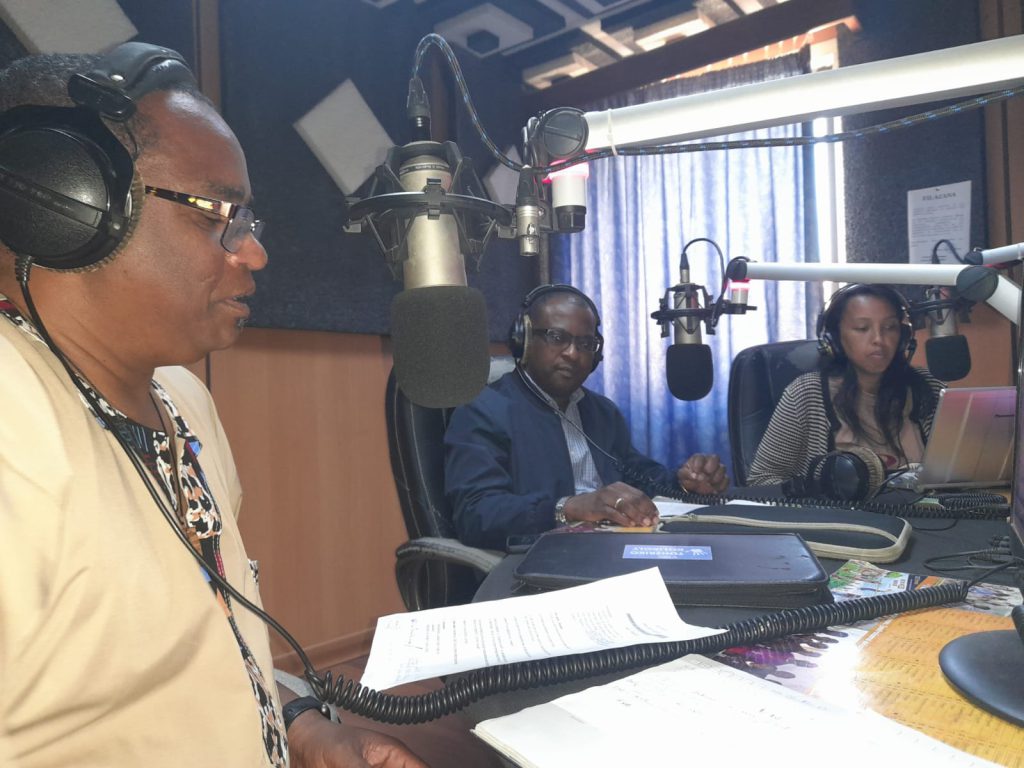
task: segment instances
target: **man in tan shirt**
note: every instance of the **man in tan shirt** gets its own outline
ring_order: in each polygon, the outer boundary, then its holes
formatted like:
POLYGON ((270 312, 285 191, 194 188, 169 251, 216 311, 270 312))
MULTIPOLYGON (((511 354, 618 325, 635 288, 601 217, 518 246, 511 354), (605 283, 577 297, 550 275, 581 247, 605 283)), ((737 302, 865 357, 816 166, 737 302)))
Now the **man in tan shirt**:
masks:
POLYGON ((286 766, 424 766, 401 743, 380 734, 334 723, 310 707, 284 707, 296 694, 275 686, 266 626, 213 579, 213 571, 258 606, 257 573, 245 553, 235 521, 242 495, 231 454, 208 391, 182 366, 234 343, 249 312, 245 301, 268 257, 257 239, 262 229, 248 205, 251 195, 244 155, 235 137, 170 50, 120 50, 123 59, 71 56, 30 57, 0 73, 0 766, 286 766), (111 88, 72 93, 81 107, 74 111, 67 84, 74 74, 94 69, 115 72, 111 88), (96 112, 117 108, 121 95, 138 111, 124 122, 101 121, 96 112), (47 111, 15 109, 26 104, 47 106, 47 111))

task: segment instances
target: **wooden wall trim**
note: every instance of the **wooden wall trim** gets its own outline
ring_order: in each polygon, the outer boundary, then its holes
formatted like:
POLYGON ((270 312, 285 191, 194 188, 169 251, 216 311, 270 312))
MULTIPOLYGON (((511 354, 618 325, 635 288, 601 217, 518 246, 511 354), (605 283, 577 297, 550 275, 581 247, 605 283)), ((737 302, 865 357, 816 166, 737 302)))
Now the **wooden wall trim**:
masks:
MULTIPOLYGON (((985 124, 986 188, 989 240, 988 247, 994 247, 1016 243, 1024 239, 1024 178, 1014 170, 1024 167, 1024 99, 1018 97, 985 107, 984 118, 985 124)), ((1020 0, 979 0, 979 18, 983 39, 992 39, 1024 33, 1024 2, 1020 0)), ((1021 352, 1016 346, 1016 335, 1012 329, 992 332, 996 338, 1009 338, 1010 355, 1004 357, 1009 370, 1007 383, 1013 383, 1013 375, 1017 371, 1021 352)), ((1012 275, 1017 282, 1021 282, 1020 267, 1014 269, 1012 275)), ((971 343, 972 351, 977 347, 971 343)))
POLYGON ((221 104, 221 76, 219 0, 193 0, 193 15, 195 48, 197 52, 196 75, 201 91, 219 108, 221 104))
MULTIPOLYGON (((368 654, 372 645, 373 629, 364 629, 303 648, 316 671, 322 671, 336 666, 346 661, 368 654)), ((301 677, 304 670, 302 663, 294 650, 273 655, 274 667, 301 677)))

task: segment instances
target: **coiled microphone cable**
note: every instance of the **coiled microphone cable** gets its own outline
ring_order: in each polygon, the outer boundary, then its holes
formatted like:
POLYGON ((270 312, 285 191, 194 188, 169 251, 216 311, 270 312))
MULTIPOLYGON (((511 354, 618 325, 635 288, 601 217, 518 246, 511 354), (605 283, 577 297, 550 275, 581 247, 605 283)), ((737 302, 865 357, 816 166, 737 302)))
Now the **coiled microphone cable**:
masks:
POLYGON ((307 671, 307 679, 319 699, 350 712, 382 722, 394 724, 409 724, 427 722, 455 712, 478 700, 491 695, 583 679, 593 676, 651 666, 690 654, 711 655, 732 647, 765 642, 796 633, 804 633, 901 612, 963 601, 970 586, 968 582, 955 581, 946 584, 904 592, 853 599, 833 604, 815 605, 786 610, 727 625, 724 632, 690 640, 640 645, 510 664, 473 671, 450 682, 438 690, 414 696, 402 696, 375 691, 339 676, 336 680, 329 671, 321 675, 307 671))

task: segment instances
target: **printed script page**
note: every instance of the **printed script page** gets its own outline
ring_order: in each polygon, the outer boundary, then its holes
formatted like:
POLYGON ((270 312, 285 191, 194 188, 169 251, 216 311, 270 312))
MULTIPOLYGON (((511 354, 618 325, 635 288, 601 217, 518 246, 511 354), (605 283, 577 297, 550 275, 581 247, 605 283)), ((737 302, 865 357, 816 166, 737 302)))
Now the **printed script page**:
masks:
POLYGON ((621 576, 542 594, 380 617, 361 684, 380 691, 405 683, 485 667, 645 643, 685 640, 715 634, 718 630, 688 625, 679 618, 657 567, 621 576))
POLYGON ((767 682, 700 656, 689 656, 631 676, 510 715, 481 722, 473 732, 524 768, 596 768, 649 765, 684 765, 695 760, 720 765, 761 765, 768 764, 850 766, 992 766, 987 762, 961 752, 874 713, 839 707, 767 682))

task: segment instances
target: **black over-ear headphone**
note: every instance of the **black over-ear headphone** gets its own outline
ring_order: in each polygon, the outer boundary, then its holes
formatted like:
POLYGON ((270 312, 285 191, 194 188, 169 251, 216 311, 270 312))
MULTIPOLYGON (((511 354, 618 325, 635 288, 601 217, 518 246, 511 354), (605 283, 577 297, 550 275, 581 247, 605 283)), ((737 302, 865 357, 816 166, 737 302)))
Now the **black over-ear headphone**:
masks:
POLYGON ((163 47, 140 43, 126 43, 117 47, 88 72, 72 74, 67 91, 78 107, 19 106, 0 115, 0 240, 17 255, 31 256, 34 264, 54 270, 83 270, 96 266, 112 255, 131 233, 142 203, 141 182, 137 177, 132 156, 104 124, 101 117, 123 122, 134 114, 137 100, 144 94, 172 83, 196 84, 180 53, 163 47))
POLYGON ((871 499, 885 482, 886 474, 881 459, 871 450, 858 446, 845 446, 845 448, 814 457, 804 475, 791 478, 782 484, 783 495, 792 498, 824 498, 843 501, 856 501, 871 499))
POLYGON ((603 358, 603 349, 604 339, 600 332, 600 315, 594 302, 584 293, 573 286, 566 284, 549 284, 539 286, 530 291, 524 299, 520 311, 509 330, 508 345, 511 353, 519 365, 525 365, 528 358, 532 329, 529 313, 532 307, 540 297, 548 294, 559 293, 573 294, 583 299, 595 317, 595 335, 598 341, 598 349, 593 353, 592 371, 596 369, 603 358))
MULTIPOLYGON (((849 294, 866 289, 864 284, 850 284, 836 291, 827 301, 818 316, 816 327, 819 354, 830 361, 843 359, 844 355, 840 341, 829 329, 829 325, 838 325, 840 318, 833 319, 833 315, 838 311, 837 307, 845 304, 841 299, 849 294)), ((900 315, 900 337, 897 355, 902 354, 905 360, 909 361, 915 352, 917 344, 914 333, 909 304, 903 295, 894 289, 883 285, 870 285, 872 292, 865 295, 879 294, 899 309, 900 315)))

